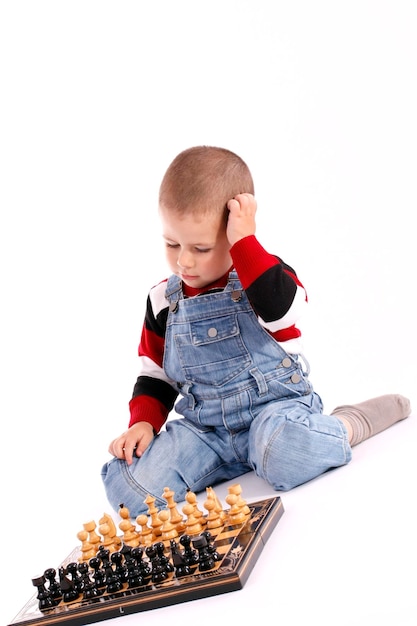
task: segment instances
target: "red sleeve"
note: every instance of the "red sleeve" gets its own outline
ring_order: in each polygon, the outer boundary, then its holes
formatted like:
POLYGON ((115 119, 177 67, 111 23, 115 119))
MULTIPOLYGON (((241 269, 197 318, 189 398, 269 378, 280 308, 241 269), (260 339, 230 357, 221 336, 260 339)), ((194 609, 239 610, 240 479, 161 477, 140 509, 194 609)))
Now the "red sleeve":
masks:
POLYGON ((242 239, 235 244, 231 250, 231 255, 240 280, 244 289, 246 289, 262 274, 272 267, 280 264, 278 258, 268 253, 253 235, 242 239))
POLYGON ((156 433, 161 429, 168 416, 168 411, 162 402, 161 402, 156 398, 149 396, 141 395, 132 398, 129 403, 130 413, 130 418, 129 427, 136 423, 142 421, 150 423, 156 433))

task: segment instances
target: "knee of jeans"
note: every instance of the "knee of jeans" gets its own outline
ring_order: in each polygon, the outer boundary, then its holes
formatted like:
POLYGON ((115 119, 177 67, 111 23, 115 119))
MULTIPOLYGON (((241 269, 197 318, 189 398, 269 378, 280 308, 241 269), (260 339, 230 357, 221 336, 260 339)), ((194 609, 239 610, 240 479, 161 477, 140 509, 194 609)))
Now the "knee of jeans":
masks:
POLYGON ((255 472, 261 477, 276 491, 288 491, 305 481, 300 479, 297 472, 294 472, 295 468, 288 457, 285 459, 277 458, 268 450, 266 450, 261 458, 255 468, 255 472))
MULTIPOLYGON (((318 454, 315 438, 315 435, 312 439, 308 428, 288 420, 273 432, 264 433, 265 437, 258 440, 255 453, 252 458, 254 465, 255 472, 264 479, 277 491, 287 491, 309 481, 334 466, 329 456, 318 454)), ((334 465, 343 464, 339 462, 334 465)))
POLYGON ((117 512, 122 504, 128 509, 132 518, 147 512, 148 507, 145 501, 147 494, 138 483, 129 478, 130 475, 126 467, 126 462, 118 459, 113 459, 104 465, 102 469, 101 474, 107 498, 114 511, 117 512))

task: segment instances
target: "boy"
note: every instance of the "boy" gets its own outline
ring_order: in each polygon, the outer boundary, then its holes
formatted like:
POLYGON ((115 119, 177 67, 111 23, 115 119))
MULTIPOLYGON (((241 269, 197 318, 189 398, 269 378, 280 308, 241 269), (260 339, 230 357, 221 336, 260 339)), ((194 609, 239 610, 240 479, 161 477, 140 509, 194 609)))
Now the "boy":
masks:
POLYGON ((293 269, 281 259, 266 252, 255 236, 256 203, 252 178, 248 167, 236 154, 220 148, 201 146, 181 152, 168 168, 160 187, 159 206, 167 257, 172 276, 151 289, 139 349, 141 368, 130 403, 130 427, 110 444, 109 451, 115 457, 103 467, 103 479, 109 501, 116 511, 122 501, 133 517, 148 510, 144 501, 148 493, 155 497, 157 507, 167 505, 162 496, 165 485, 175 492, 177 501, 184 501, 187 489, 197 492, 253 470, 276 490, 288 490, 351 460, 351 447, 409 415, 410 403, 400 395, 387 395, 356 405, 339 407, 329 416, 323 415, 321 399, 314 391, 303 366, 301 350, 301 333, 296 324, 307 300, 304 288, 293 269), (174 406, 181 418, 165 422, 179 395, 183 396, 174 406))

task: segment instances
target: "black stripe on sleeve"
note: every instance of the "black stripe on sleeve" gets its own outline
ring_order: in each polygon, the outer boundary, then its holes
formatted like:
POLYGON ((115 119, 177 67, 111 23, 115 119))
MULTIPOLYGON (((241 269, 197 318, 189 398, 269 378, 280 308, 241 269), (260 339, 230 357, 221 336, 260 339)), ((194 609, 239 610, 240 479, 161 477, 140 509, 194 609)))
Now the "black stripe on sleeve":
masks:
POLYGON ((168 313, 168 307, 163 308, 155 317, 153 312, 150 298, 148 296, 146 308, 145 323, 145 327, 153 332, 160 337, 164 337, 165 335, 166 326, 168 313))
POLYGON ((297 289, 297 285, 295 281, 284 269, 292 270, 284 265, 275 265, 267 270, 260 276, 246 289, 246 293, 255 311, 265 322, 269 322, 281 319, 289 310, 294 299, 297 289))
POLYGON ((168 383, 160 379, 146 376, 139 376, 135 384, 132 396, 132 398, 142 395, 153 397, 162 402, 168 411, 171 411, 178 395, 178 392, 168 383))

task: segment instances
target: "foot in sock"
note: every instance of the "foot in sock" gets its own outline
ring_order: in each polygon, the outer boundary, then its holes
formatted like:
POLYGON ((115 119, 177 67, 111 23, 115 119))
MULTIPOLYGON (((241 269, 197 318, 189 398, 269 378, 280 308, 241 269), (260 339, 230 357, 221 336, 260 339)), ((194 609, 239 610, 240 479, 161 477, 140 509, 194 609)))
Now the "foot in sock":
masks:
POLYGON ((353 405, 346 405, 338 406, 331 414, 342 420, 347 428, 351 433, 350 440, 350 445, 353 446, 378 433, 386 429, 395 423, 407 417, 411 412, 410 401, 402 395, 394 394, 388 394, 353 405))

